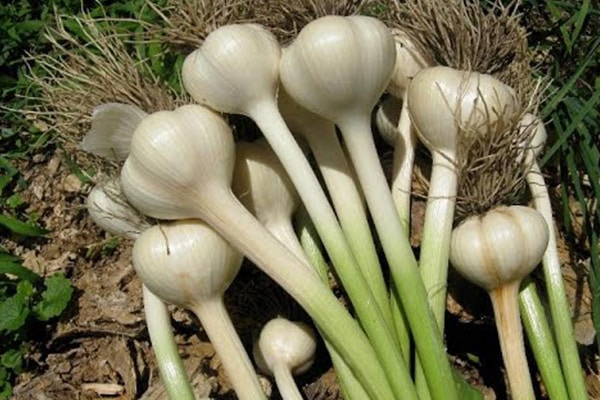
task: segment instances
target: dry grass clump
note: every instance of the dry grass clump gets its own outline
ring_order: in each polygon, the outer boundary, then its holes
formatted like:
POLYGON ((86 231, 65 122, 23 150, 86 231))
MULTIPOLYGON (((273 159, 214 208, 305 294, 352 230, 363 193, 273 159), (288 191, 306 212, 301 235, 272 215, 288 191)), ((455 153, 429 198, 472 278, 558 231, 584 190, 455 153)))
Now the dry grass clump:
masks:
POLYGON ((376 0, 293 0, 289 1, 275 0, 170 0, 165 7, 161 8, 154 6, 154 10, 162 17, 163 23, 153 27, 150 31, 152 37, 162 37, 168 43, 183 51, 188 52, 200 46, 208 34, 221 26, 233 23, 255 23, 263 25, 273 32, 283 44, 295 37, 300 29, 314 19, 327 15, 352 15, 359 14, 376 0))
POLYGON ((47 29, 46 36, 54 48, 54 52, 31 56, 30 61, 29 76, 33 87, 39 89, 38 96, 29 100, 36 105, 25 114, 33 114, 59 133, 62 138, 69 140, 78 140, 87 131, 93 110, 98 105, 109 102, 117 102, 135 105, 147 112, 172 109, 186 101, 173 90, 161 81, 150 69, 148 60, 141 59, 132 50, 127 48, 122 34, 118 34, 116 28, 106 19, 98 20, 85 13, 81 17, 56 15, 56 27, 47 29))

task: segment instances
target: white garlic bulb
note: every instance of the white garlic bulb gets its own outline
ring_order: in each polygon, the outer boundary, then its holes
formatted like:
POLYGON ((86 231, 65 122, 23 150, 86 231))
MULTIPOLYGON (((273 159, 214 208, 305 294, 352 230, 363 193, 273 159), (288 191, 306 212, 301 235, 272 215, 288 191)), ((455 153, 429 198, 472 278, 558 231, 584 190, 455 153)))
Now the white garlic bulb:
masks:
POLYGON ((421 70, 434 64, 432 60, 428 59, 425 55, 420 52, 415 44, 403 30, 398 28, 391 28, 396 48, 396 62, 393 74, 386 90, 399 99, 404 99, 409 85, 414 76, 421 70))
POLYGON ((546 249, 548 242, 548 227, 542 215, 533 208, 521 206, 512 206, 493 209, 482 216, 475 216, 467 219, 454 229, 451 240, 450 261, 460 274, 472 282, 489 291, 513 282, 519 282, 531 272, 540 261, 546 249))
POLYGON ((199 103, 222 112, 249 115, 249 106, 263 101, 265 96, 270 100, 275 97, 278 86, 278 73, 281 48, 274 35, 258 24, 229 24, 210 33, 200 48, 191 53, 185 60, 182 71, 182 77, 184 85, 189 94, 199 103))

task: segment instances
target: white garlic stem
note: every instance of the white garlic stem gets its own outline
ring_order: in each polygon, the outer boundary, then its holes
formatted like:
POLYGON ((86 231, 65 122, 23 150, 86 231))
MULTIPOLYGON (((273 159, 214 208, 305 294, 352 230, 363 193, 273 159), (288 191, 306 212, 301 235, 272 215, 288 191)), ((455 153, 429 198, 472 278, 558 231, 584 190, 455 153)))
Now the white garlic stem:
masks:
POLYGON ((398 123, 398 134, 394 145, 393 170, 391 188, 392 197, 397 210, 406 233, 409 235, 410 229, 410 210, 411 198, 412 176, 417 138, 413 131, 406 101, 404 101, 402 106, 398 123))
POLYGON ((265 228, 283 244, 300 260, 306 260, 306 266, 313 273, 314 269, 306 257, 295 231, 291 220, 286 221, 275 221, 272 223, 265 224, 265 228))
POLYGON ((157 360, 161 378, 170 399, 175 400, 194 400, 195 398, 181 359, 178 354, 178 350, 172 330, 171 324, 170 313, 165 303, 150 291, 143 285, 143 293, 144 313, 146 317, 146 322, 151 344, 157 360))
POLYGON ((289 369, 289 367, 283 363, 277 363, 273 365, 273 375, 274 377, 281 396, 283 400, 304 400, 289 369))
POLYGON ((520 281, 504 285, 499 287, 489 292, 493 307, 500 343, 509 383, 511 395, 514 400, 535 400, 535 396, 532 384, 527 360, 525 350, 518 304, 518 294, 520 281))

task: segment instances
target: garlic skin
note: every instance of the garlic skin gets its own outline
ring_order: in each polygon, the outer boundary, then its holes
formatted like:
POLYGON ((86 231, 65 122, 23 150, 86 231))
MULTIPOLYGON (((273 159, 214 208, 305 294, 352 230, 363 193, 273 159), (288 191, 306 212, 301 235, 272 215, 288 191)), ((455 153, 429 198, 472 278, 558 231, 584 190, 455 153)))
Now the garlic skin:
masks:
POLYGON ((133 263, 136 272, 150 291, 165 301, 186 308, 193 309, 201 307, 201 302, 220 298, 239 271, 243 257, 215 231, 200 220, 182 220, 158 225, 143 232, 135 242, 132 255, 133 263))
POLYGON ((281 48, 274 35, 258 24, 229 24, 210 33, 200 48, 188 55, 183 65, 182 78, 185 89, 197 102, 222 112, 249 115, 248 106, 263 101, 266 94, 275 98, 278 86, 278 70, 281 48))
POLYGON ((459 132, 483 134, 490 130, 513 123, 518 114, 519 107, 514 90, 490 75, 458 70, 443 66, 437 66, 424 69, 415 76, 409 86, 407 98, 410 117, 422 142, 432 151, 438 151, 451 156, 456 155, 456 143, 459 132))
POLYGON ((416 74, 424 68, 434 65, 434 62, 421 53, 414 43, 402 29, 392 28, 391 31, 395 42, 396 52, 396 62, 392 77, 387 87, 387 91, 397 98, 403 100, 406 96, 406 91, 411 81, 416 74))
POLYGON ((120 161, 127 159, 130 148, 131 138, 135 129, 148 114, 143 111, 137 106, 120 103, 106 103, 94 108, 91 120, 91 129, 83 138, 80 148, 85 151, 111 160, 120 161))
POLYGON ((283 364, 290 370, 293 375, 299 375, 308 371, 314 362, 317 345, 317 337, 313 329, 308 325, 302 322, 294 321, 290 321, 282 317, 278 317, 269 321, 262 329, 258 341, 256 341, 253 347, 253 351, 254 359, 258 367, 265 373, 272 374, 277 364, 283 364))
POLYGON ((313 21, 305 26, 298 35, 295 41, 286 49, 281 60, 280 71, 280 79, 286 90, 295 101, 303 107, 336 123, 357 114, 363 115, 370 112, 390 80, 395 64, 396 55, 395 44, 390 31, 383 23, 374 18, 363 16, 342 17, 338 16, 327 16, 313 21))
POLYGON ((472 217, 466 220, 453 230, 450 251, 450 261, 457 271, 466 278, 489 292, 509 283, 519 282, 531 272, 540 262, 548 244, 549 233, 548 227, 542 215, 533 208, 522 206, 503 206, 490 211, 484 215, 472 217))
POLYGON ((104 230, 115 235, 124 236, 131 239, 135 239, 141 232, 150 227, 150 225, 146 218, 130 205, 125 198, 121 190, 119 179, 114 179, 101 184, 96 185, 87 197, 86 204, 89 214, 94 223, 104 230))
POLYGON ((185 105, 173 111, 161 111, 150 115, 137 127, 132 139, 131 152, 124 165, 121 174, 121 185, 124 193, 131 204, 143 214, 159 219, 182 219, 196 216, 197 198, 202 190, 209 191, 213 187, 221 189, 231 181, 235 156, 235 148, 231 131, 224 119, 215 113, 201 106, 195 105, 185 105))

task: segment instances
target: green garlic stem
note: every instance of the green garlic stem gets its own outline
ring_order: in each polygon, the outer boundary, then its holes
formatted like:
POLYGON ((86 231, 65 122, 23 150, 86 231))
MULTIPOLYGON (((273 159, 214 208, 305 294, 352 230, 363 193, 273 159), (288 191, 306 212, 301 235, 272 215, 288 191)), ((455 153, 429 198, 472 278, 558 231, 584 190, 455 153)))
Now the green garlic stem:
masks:
POLYGON ((522 286, 519 296, 519 302, 521 315, 526 334, 532 349, 545 386, 550 399, 555 400, 568 400, 569 398, 560 364, 555 342, 534 282, 528 279, 522 286))
POLYGON ((545 219, 549 229, 549 237, 548 246, 542 260, 543 269, 547 290, 553 326, 560 358, 570 398, 575 399, 587 399, 588 395, 573 328, 572 318, 566 293, 558 256, 556 236, 551 204, 546 185, 540 169, 537 163, 533 161, 530 172, 526 175, 535 208, 545 219))
MULTIPOLYGON (((300 240, 306 256, 310 263, 316 270, 322 282, 328 284, 329 279, 328 272, 328 266, 323 256, 319 240, 309 216, 307 214, 305 209, 301 209, 297 217, 300 240)), ((369 398, 363 387, 354 375, 352 371, 333 347, 328 342, 324 342, 330 355, 340 386, 344 399, 351 400, 363 400, 369 398)))
POLYGON ((394 336, 369 288, 332 209, 317 179, 308 162, 279 113, 276 105, 272 100, 257 104, 250 114, 259 127, 289 175, 325 246, 335 269, 363 327, 371 342, 396 397, 405 399, 416 398, 410 374, 402 361, 402 356, 394 336))
POLYGON ((392 327, 391 307, 388 300, 387 289, 382 272, 363 201, 345 154, 337 137, 334 123, 329 123, 322 128, 330 130, 310 133, 304 135, 316 160, 326 185, 341 226, 368 286, 384 316, 388 326, 392 327))
POLYGON ((367 338, 356 322, 333 294, 328 286, 323 284, 316 275, 305 267, 305 263, 297 258, 280 242, 267 231, 243 206, 229 189, 214 188, 209 197, 198 199, 199 210, 203 211, 199 217, 214 228, 229 242, 283 288, 306 310, 320 330, 325 340, 331 343, 364 387, 370 398, 377 399, 390 399, 395 398, 386 379, 380 363, 367 338))
POLYGON ((236 394, 240 400, 266 400, 267 398, 261 386, 253 366, 224 306, 221 298, 213 300, 207 300, 191 308, 199 319, 223 365, 236 394))
POLYGON ((157 360, 161 378, 170 399, 175 400, 194 400, 195 398, 191 385, 189 381, 177 348, 171 325, 170 314, 165 303, 151 292, 143 285, 143 293, 144 311, 151 344, 157 360))
POLYGON ((535 400, 535 396, 527 361, 522 332, 522 327, 519 312, 518 298, 519 282, 515 282, 500 287, 489 292, 493 307, 496 325, 509 384, 511 396, 515 400, 535 400))
POLYGON ((422 363, 433 398, 448 400, 457 398, 452 372, 445 350, 441 336, 427 300, 427 294, 423 285, 411 247, 399 217, 379 161, 370 129, 370 121, 368 117, 357 116, 357 119, 347 121, 345 125, 340 127, 347 147, 367 201, 377 232, 390 267, 391 273, 412 331, 418 355, 422 363))

